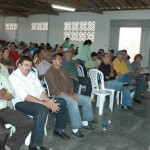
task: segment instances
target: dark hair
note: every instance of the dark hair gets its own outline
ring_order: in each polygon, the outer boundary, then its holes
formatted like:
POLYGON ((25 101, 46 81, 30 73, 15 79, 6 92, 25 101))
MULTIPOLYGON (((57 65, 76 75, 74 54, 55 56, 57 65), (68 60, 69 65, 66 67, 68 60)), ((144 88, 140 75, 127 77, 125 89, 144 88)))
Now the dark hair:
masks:
POLYGON ((96 52, 92 52, 91 55, 91 57, 97 56, 97 53, 96 52))
POLYGON ((44 50, 44 47, 43 46, 39 46, 37 50, 38 55, 40 53, 43 48, 44 50))
POLYGON ((18 67, 18 64, 22 64, 25 60, 26 61, 32 62, 32 66, 33 65, 33 61, 30 57, 26 56, 21 56, 18 61, 17 64, 18 67))
POLYGON ((7 48, 3 48, 2 51, 3 54, 6 50, 10 50, 7 48))
POLYGON ((92 43, 93 42, 89 39, 87 40, 85 40, 83 44, 84 45, 89 45, 87 44, 91 45, 92 43))
POLYGON ((123 50, 121 51, 127 53, 127 50, 123 50))
POLYGON ((63 57, 59 54, 52 54, 51 58, 51 62, 52 64, 52 60, 56 60, 56 59, 58 56, 63 57))
POLYGON ((129 54, 127 57, 128 61, 130 58, 129 54))
POLYGON ((110 52, 114 53, 114 50, 110 50, 110 52))
POLYGON ((104 53, 104 49, 99 49, 98 52, 104 53))
POLYGON ((28 47, 27 49, 23 50, 23 54, 24 54, 29 51, 30 51, 28 47))
POLYGON ((70 39, 68 38, 68 36, 66 39, 65 37, 65 41, 70 39))
POLYGON ((139 57, 141 57, 142 60, 143 58, 144 57, 140 54, 137 54, 136 56, 135 54, 134 61, 139 57))

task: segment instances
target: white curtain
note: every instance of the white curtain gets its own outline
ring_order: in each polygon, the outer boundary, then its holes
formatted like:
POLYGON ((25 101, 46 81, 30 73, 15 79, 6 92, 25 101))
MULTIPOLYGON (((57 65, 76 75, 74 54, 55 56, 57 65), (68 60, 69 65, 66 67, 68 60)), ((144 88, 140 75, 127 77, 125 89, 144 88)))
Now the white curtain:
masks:
POLYGON ((109 44, 109 50, 114 49, 112 50, 118 51, 119 39, 119 37, 120 27, 111 27, 110 30, 109 44))
POLYGON ((149 56, 150 52, 149 54, 150 48, 150 28, 142 28, 141 38, 140 53, 143 57, 142 66, 147 67, 149 64, 148 65, 149 61, 149 56))

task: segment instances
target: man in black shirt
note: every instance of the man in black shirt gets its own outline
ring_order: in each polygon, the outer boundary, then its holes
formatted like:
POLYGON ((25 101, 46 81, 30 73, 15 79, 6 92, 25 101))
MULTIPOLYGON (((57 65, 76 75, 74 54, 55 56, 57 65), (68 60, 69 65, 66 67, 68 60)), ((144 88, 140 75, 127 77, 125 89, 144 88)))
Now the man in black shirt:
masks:
POLYGON ((109 89, 113 89, 117 91, 121 91, 123 95, 122 106, 123 109, 134 109, 130 107, 131 105, 131 97, 130 90, 123 86, 123 83, 127 83, 130 84, 131 82, 131 77, 127 74, 124 75, 116 79, 115 77, 114 70, 112 64, 111 59, 108 53, 104 53, 102 56, 102 61, 100 67, 99 65, 99 69, 104 75, 105 87, 109 89))

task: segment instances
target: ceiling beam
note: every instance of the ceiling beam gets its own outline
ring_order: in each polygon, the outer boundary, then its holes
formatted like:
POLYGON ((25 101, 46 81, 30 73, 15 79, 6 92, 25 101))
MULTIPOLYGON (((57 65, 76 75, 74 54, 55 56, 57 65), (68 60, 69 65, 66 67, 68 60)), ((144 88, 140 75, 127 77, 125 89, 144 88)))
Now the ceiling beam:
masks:
POLYGON ((50 11, 52 10, 46 11, 45 9, 41 10, 43 9, 31 8, 29 8, 21 6, 14 6, 7 4, 0 4, 0 9, 4 9, 2 8, 6 9, 17 10, 21 11, 19 10, 28 11, 29 13, 33 13, 31 12, 35 13, 42 12, 40 13, 51 14, 58 15, 58 13, 53 11, 54 10, 50 11))
POLYGON ((97 11, 94 9, 95 10, 91 9, 90 8, 90 7, 85 6, 75 3, 69 3, 64 1, 58 0, 35 0, 37 1, 45 3, 54 4, 62 5, 63 6, 74 7, 78 10, 80 11, 84 11, 89 12, 98 13, 102 14, 103 12, 104 11, 98 10, 97 11))

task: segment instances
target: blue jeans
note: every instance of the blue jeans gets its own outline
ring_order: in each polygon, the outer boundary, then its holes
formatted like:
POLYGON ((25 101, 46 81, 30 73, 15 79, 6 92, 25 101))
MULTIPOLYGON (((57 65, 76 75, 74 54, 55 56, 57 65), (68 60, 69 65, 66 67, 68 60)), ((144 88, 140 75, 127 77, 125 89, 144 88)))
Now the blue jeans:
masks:
MULTIPOLYGON (((32 116, 34 121, 34 125, 32 129, 30 145, 33 146, 37 146, 41 147, 43 143, 44 129, 45 122, 48 114, 48 108, 43 105, 36 103, 24 101, 25 102, 20 102, 16 103, 15 108, 20 111, 28 115, 32 116)), ((57 114, 56 112, 56 120, 55 129, 65 129, 66 127, 66 111, 67 113, 66 102, 62 99, 56 99, 59 104, 60 102, 60 106, 61 108, 57 114)))
POLYGON ((132 102, 131 101, 131 97, 130 90, 126 89, 128 88, 123 87, 123 83, 129 83, 130 85, 131 81, 131 78, 129 74, 124 74, 124 75, 116 79, 108 81, 105 82, 105 87, 109 89, 113 89, 119 91, 121 91, 123 95, 122 105, 125 106, 130 106, 132 102))
POLYGON ((135 87, 136 85, 135 92, 135 97, 133 97, 137 100, 140 100, 141 98, 141 96, 143 88, 143 83, 141 78, 136 78, 136 80, 135 87))
MULTIPOLYGON (((133 85, 136 86, 135 89, 135 94, 134 98, 137 100, 140 100, 141 99, 141 95, 143 88, 143 82, 141 78, 139 77, 137 77, 136 79, 135 77, 136 83, 133 85)), ((127 83, 131 84, 131 76, 127 73, 118 78, 116 79, 120 82, 127 83)))
POLYGON ((121 85, 123 85, 124 84, 120 82, 115 79, 115 80, 106 81, 105 83, 105 87, 109 89, 113 89, 119 91, 121 91, 123 95, 122 104, 124 106, 130 106, 131 104, 131 97, 130 90, 129 90, 121 85))
MULTIPOLYGON (((134 98, 137 100, 140 100, 141 99, 141 95, 143 87, 143 83, 141 78, 135 78, 136 82, 134 86, 136 86, 135 89, 135 94, 134 98)), ((131 76, 127 73, 118 78, 116 80, 123 83, 127 83, 131 84, 131 76)))
POLYGON ((90 98, 87 96, 77 94, 78 100, 74 100, 66 96, 61 96, 63 95, 56 96, 59 97, 60 97, 66 100, 67 106, 69 112, 71 123, 72 129, 78 129, 83 127, 82 122, 83 121, 89 121, 93 120, 93 112, 90 98), (79 105, 83 106, 82 107, 82 119, 79 111, 79 109, 78 104, 79 105))

